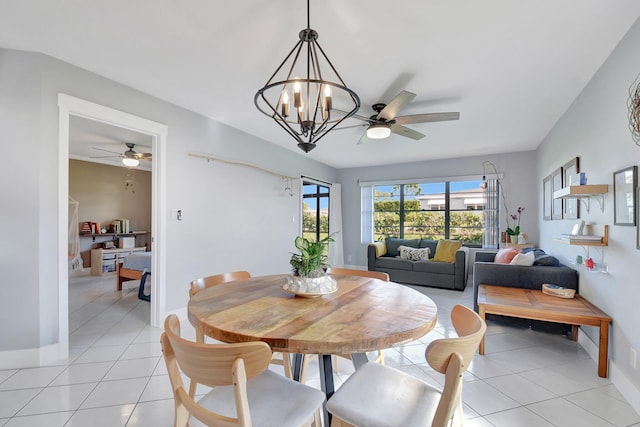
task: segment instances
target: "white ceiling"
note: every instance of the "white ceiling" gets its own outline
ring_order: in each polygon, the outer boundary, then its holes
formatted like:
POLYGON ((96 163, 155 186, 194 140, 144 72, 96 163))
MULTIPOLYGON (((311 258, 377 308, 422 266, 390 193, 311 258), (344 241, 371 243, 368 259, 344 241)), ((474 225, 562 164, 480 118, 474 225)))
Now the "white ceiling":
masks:
MULTIPOLYGON (((116 166, 125 167, 122 162, 123 153, 129 149, 124 143, 134 143, 134 150, 138 153, 152 153, 152 137, 148 135, 83 118, 71 115, 69 127, 69 146, 70 158, 116 166)), ((142 160, 136 168, 151 171, 151 161, 142 160)))
MULTIPOLYGON (((540 0, 527 2, 508 0, 403 0, 392 4, 378 0, 311 0, 311 27, 319 32, 319 42, 346 82, 362 99, 360 115, 371 115, 370 104, 388 101, 403 88, 418 95, 402 114, 447 111, 460 111, 460 121, 413 125, 409 127, 428 135, 419 142, 396 136, 362 145, 356 144, 363 130, 359 128, 331 132, 307 156, 338 168, 518 151, 535 149, 640 15, 640 0, 540 0)), ((267 80, 298 39, 298 32, 306 26, 306 2, 300 0, 215 2, 190 0, 114 0, 107 2, 80 0, 0 0, 0 47, 43 52, 297 152, 296 142, 271 120, 257 111, 252 101, 255 93, 267 80)))

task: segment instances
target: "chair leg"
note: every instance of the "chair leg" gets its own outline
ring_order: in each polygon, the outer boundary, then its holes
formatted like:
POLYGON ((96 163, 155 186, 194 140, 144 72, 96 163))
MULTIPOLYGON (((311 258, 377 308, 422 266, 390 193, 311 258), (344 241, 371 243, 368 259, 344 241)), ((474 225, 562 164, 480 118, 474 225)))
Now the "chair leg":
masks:
POLYGON ((302 354, 302 366, 301 366, 299 382, 301 383, 305 383, 306 377, 306 373, 308 364, 311 358, 315 356, 317 357, 316 355, 306 354, 302 354))
POLYGON ((188 427, 188 423, 189 421, 190 415, 188 411, 185 406, 181 403, 176 402, 175 406, 175 410, 174 427, 188 427))
POLYGON ((321 422, 322 417, 320 411, 320 409, 319 409, 314 413, 312 427, 322 427, 322 420, 321 422))
POLYGON ((281 353, 282 357, 282 361, 284 369, 285 377, 289 379, 293 379, 293 375, 291 365, 291 361, 289 353, 287 353, 283 352, 284 353, 281 353))

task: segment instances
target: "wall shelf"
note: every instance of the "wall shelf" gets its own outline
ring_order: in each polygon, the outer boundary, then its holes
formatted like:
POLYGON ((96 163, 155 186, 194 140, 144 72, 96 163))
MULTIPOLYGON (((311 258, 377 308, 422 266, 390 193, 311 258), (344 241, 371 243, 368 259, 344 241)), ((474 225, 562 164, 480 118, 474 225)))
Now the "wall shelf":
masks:
POLYGON ((79 236, 82 237, 91 237, 95 243, 96 238, 103 237, 108 237, 110 236, 115 238, 120 237, 124 237, 133 236, 146 235, 149 231, 135 231, 127 233, 102 233, 98 234, 88 233, 80 233, 79 236))
POLYGON ((589 211, 591 198, 595 199, 599 204, 602 212, 604 209, 604 196, 608 191, 608 184, 601 184, 597 185, 578 185, 565 187, 558 190, 553 193, 553 199, 578 199, 585 203, 585 207, 588 214, 589 211))
POLYGON ((601 241, 594 241, 575 239, 556 239, 557 242, 565 244, 580 246, 594 246, 603 247, 608 246, 608 239, 609 225, 595 225, 591 224, 585 226, 586 235, 598 236, 602 237, 601 241))

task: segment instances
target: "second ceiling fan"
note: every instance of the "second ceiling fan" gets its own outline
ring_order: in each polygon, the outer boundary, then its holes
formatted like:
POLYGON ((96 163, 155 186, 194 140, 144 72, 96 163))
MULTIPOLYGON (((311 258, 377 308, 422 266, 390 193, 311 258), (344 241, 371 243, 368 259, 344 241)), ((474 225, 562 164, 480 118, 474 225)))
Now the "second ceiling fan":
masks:
POLYGON ((353 115, 352 118, 358 119, 367 122, 368 126, 366 131, 359 141, 359 144, 368 142, 371 139, 380 139, 387 138, 392 133, 416 140, 422 139, 425 135, 403 125, 420 123, 459 120, 460 112, 451 112, 429 113, 400 116, 397 115, 416 97, 416 94, 406 91, 401 91, 398 95, 391 100, 388 104, 378 103, 372 105, 372 109, 377 113, 369 117, 358 115, 353 115))

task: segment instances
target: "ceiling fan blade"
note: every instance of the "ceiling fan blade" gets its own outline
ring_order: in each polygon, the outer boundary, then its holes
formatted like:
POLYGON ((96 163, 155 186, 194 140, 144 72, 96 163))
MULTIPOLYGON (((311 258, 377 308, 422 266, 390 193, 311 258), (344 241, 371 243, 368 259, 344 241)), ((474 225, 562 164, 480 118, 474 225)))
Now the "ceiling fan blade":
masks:
MULTIPOLYGON (((353 118, 368 122, 368 123, 372 123, 374 121, 370 119, 370 118, 356 114, 353 115, 349 117, 352 118, 353 118)), ((348 113, 348 112, 335 108, 332 109, 332 110, 346 116, 348 113)))
POLYGON ((92 147, 93 149, 106 152, 115 154, 120 155, 122 153, 109 150, 96 147, 92 147))
POLYGON ((401 116, 395 118, 395 124, 400 125, 413 124, 420 123, 435 122, 455 120, 459 120, 460 116, 460 112, 442 112, 440 113, 431 113, 401 116))
POLYGON ((416 94, 403 90, 392 100, 388 103, 384 109, 378 114, 377 118, 379 119, 390 120, 395 118, 400 112, 405 107, 416 97, 416 94))
POLYGON ((115 155, 111 156, 91 156, 88 158, 121 158, 124 156, 120 155, 115 155))
POLYGON ((393 133, 409 138, 416 140, 419 140, 427 136, 423 134, 407 127, 395 124, 390 127, 392 133, 393 133))
POLYGON ((366 131, 365 132, 362 136, 358 142, 358 144, 364 144, 370 141, 370 138, 368 138, 366 131))
POLYGON ((359 127, 369 126, 369 124, 367 123, 361 123, 363 124, 349 125, 351 126, 337 127, 332 130, 338 130, 349 129, 359 127))

